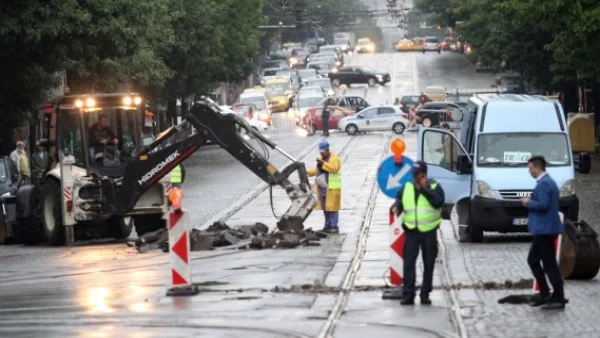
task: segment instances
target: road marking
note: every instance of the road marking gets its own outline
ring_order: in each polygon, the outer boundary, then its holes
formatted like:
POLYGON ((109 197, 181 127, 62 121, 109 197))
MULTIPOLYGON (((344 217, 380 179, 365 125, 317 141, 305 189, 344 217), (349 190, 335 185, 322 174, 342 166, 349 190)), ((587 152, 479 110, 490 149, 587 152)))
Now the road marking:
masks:
POLYGON ((415 94, 417 94, 421 93, 419 80, 417 62, 416 63, 415 53, 411 53, 412 64, 413 76, 413 89, 415 94))

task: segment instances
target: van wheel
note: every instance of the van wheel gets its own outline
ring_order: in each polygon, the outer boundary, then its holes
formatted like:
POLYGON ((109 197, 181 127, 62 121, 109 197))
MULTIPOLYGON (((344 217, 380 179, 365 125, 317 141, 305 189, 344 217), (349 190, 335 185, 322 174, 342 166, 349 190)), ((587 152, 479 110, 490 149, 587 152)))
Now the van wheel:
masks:
POLYGON ((392 130, 397 134, 402 134, 406 128, 404 124, 400 122, 396 122, 392 127, 392 130))
POLYGON ((64 245, 66 240, 65 233, 65 227, 63 224, 62 211, 62 207, 61 203, 62 199, 62 191, 60 183, 55 179, 48 179, 44 186, 44 191, 42 201, 42 212, 43 230, 47 243, 53 246, 57 246, 64 245))
POLYGON ((348 134, 352 136, 357 134, 358 132, 358 127, 354 124, 349 124, 345 129, 345 130, 348 134))
POLYGON ((467 229, 468 234, 472 243, 479 243, 483 242, 484 238, 484 231, 478 227, 473 225, 469 225, 467 229))
POLYGON ((427 117, 425 117, 422 122, 423 127, 424 127, 428 128, 432 126, 433 123, 432 122, 431 118, 427 117))

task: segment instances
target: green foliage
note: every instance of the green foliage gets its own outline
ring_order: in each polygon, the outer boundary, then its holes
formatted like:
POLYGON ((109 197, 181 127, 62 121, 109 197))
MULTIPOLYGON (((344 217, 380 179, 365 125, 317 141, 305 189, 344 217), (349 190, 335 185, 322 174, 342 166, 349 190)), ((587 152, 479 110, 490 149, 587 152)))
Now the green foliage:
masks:
POLYGON ((257 54, 261 31, 257 28, 261 21, 261 0, 70 0, 5 0, 0 2, 0 72, 3 78, 0 88, 0 126, 9 130, 19 124, 25 113, 44 101, 47 89, 57 85, 57 72, 67 71, 69 85, 73 93, 97 91, 112 91, 125 82, 133 82, 138 90, 166 93, 168 97, 178 97, 207 92, 216 82, 226 80, 239 81, 252 70, 252 60, 257 54))

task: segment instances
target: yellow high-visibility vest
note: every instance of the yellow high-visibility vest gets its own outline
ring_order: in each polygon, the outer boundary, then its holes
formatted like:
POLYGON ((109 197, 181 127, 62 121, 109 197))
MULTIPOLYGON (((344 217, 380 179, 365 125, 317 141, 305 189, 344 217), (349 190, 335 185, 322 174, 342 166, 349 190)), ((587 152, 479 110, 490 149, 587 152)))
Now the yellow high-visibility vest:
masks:
POLYGON ((177 184, 182 183, 182 172, 181 167, 180 165, 176 165, 178 166, 174 167, 170 174, 171 182, 172 183, 177 184))
MULTIPOLYGON (((434 208, 427 199, 426 197, 421 194, 415 203, 415 188, 413 182, 407 182, 404 188, 402 199, 402 204, 404 209, 403 222, 407 228, 412 229, 416 228, 421 232, 428 232, 436 229, 442 223, 442 208, 434 208)), ((430 184, 431 189, 435 189, 437 187, 437 183, 430 184)))

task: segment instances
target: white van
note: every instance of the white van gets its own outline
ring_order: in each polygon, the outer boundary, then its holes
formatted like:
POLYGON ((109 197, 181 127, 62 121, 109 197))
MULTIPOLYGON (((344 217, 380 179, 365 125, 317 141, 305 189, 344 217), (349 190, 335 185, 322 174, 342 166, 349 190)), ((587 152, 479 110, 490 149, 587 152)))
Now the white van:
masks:
POLYGON ((560 190, 560 210, 568 220, 578 221, 579 205, 574 182, 575 168, 565 115, 559 103, 546 97, 508 94, 475 94, 469 101, 476 109, 463 118, 461 141, 453 134, 443 130, 430 128, 420 128, 417 158, 428 163, 428 176, 437 180, 445 191, 446 204, 444 216, 448 220, 450 209, 455 205, 460 224, 459 231, 461 241, 482 242, 485 232, 527 232, 527 212, 518 199, 531 195, 536 183, 528 172, 528 159, 535 155, 543 155, 547 162, 547 172, 556 182, 560 190))

